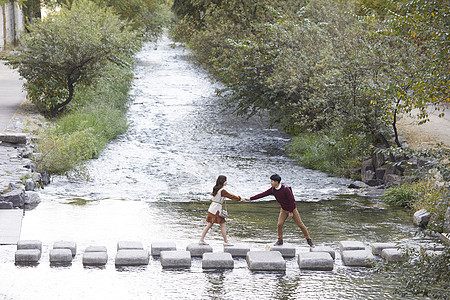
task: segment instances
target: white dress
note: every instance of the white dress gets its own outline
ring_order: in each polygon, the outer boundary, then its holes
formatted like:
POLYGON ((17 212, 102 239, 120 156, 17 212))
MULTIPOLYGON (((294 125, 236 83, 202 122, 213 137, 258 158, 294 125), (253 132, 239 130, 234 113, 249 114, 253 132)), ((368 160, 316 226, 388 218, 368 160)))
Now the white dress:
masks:
POLYGON ((222 205, 225 200, 225 197, 223 197, 222 198, 221 193, 224 188, 225 187, 222 187, 213 198, 212 202, 209 207, 208 212, 212 213, 212 214, 216 215, 216 213, 222 209, 222 205))

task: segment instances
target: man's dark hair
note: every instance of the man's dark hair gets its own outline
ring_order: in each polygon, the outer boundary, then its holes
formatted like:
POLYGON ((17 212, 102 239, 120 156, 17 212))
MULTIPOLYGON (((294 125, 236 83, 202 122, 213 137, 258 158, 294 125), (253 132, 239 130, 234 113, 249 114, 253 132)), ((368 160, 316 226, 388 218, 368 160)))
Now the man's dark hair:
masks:
POLYGON ((269 178, 274 181, 281 182, 281 178, 278 174, 274 174, 269 178))

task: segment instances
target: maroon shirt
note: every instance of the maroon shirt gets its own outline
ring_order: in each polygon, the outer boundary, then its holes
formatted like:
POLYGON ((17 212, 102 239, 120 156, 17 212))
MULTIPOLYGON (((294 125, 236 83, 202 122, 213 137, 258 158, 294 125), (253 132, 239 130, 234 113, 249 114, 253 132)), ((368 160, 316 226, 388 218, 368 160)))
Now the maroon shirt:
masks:
POLYGON ((274 195, 277 201, 284 210, 291 212, 296 208, 294 197, 290 189, 282 185, 280 189, 270 188, 264 192, 251 197, 250 198, 251 200, 255 200, 261 198, 271 195, 274 195))

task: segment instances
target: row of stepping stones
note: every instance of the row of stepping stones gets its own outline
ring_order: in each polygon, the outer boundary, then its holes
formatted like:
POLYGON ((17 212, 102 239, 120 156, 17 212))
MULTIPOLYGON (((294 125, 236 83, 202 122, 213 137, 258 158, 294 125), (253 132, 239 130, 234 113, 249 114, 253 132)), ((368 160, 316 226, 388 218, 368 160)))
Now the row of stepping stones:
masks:
MULTIPOLYGON (((268 244, 265 251, 250 251, 249 247, 245 245, 224 246, 223 252, 214 252, 210 245, 200 245, 196 243, 188 245, 184 251, 177 250, 174 242, 152 242, 150 254, 140 241, 119 241, 117 245, 115 260, 115 266, 136 266, 148 264, 150 256, 159 257, 163 268, 190 268, 192 257, 202 257, 202 269, 234 269, 234 257, 245 257, 250 270, 257 271, 286 271, 286 265, 285 258, 296 257, 296 251, 294 245, 288 243, 278 246, 268 244)), ((372 251, 368 250, 362 242, 354 241, 340 241, 339 246, 342 261, 345 266, 369 267, 377 254, 389 262, 404 260, 395 243, 372 243, 372 251)), ((300 269, 307 270, 317 270, 326 271, 333 270, 335 257, 335 252, 330 246, 318 246, 310 248, 310 252, 299 252, 298 257, 298 264, 300 269)), ((15 254, 15 264, 32 263, 38 263, 41 257, 42 247, 42 242, 37 240, 22 240, 17 243, 17 250, 15 254)), ((49 259, 51 264, 66 263, 71 263, 76 254, 76 243, 69 241, 58 241, 53 244, 53 248, 49 252, 49 259)), ((107 248, 103 246, 91 246, 86 248, 82 260, 84 266, 101 266, 106 264, 108 260, 107 248)))

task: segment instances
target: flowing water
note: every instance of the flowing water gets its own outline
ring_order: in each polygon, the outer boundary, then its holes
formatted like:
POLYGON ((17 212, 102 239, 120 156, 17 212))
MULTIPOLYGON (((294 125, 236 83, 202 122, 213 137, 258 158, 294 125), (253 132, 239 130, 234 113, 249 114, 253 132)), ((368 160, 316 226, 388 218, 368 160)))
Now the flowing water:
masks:
MULTIPOLYGON (((0 298, 9 299, 288 299, 395 299, 394 289, 396 284, 384 275, 365 268, 351 268, 343 266, 338 252, 334 270, 330 272, 307 272, 299 270, 296 259, 287 259, 287 271, 283 273, 249 272, 245 259, 235 259, 235 268, 228 271, 203 271, 200 259, 194 258, 190 269, 179 270, 163 269, 158 259, 153 257, 146 267, 115 268, 114 261, 117 241, 138 239, 148 248, 155 241, 173 241, 181 251, 190 243, 197 242, 204 226, 212 188, 218 175, 228 176, 228 192, 248 197, 269 188, 269 175, 279 173, 283 183, 292 186, 302 218, 316 244, 330 246, 337 250, 340 240, 360 240, 368 246, 374 242, 412 243, 416 231, 407 212, 387 206, 378 200, 356 194, 347 188, 350 180, 328 176, 321 172, 305 169, 286 156, 285 150, 290 138, 277 129, 269 129, 266 117, 257 115, 249 119, 238 117, 223 109, 220 98, 214 92, 220 85, 211 81, 205 73, 189 61, 186 49, 172 46, 170 40, 164 38, 156 45, 148 43, 137 56, 136 75, 128 117, 130 124, 128 132, 110 144, 98 159, 89 162, 88 168, 93 180, 89 182, 71 182, 64 178, 58 178, 41 192, 42 203, 36 208, 25 213, 21 238, 42 240, 43 254, 38 266, 14 266, 14 246, 0 246, 0 298), (70 266, 50 266, 47 253, 57 239, 77 241, 78 253, 70 266), (110 260, 104 268, 83 267, 81 262, 84 249, 91 245, 107 245, 110 260)), ((271 196, 259 201, 246 203, 229 201, 228 234, 233 242, 248 244, 252 250, 262 250, 276 239, 276 222, 280 207, 271 196)), ((295 245, 297 251, 309 251, 300 231, 289 219, 285 225, 285 240, 295 245)), ((219 226, 214 226, 206 238, 215 251, 223 251, 219 226)))

